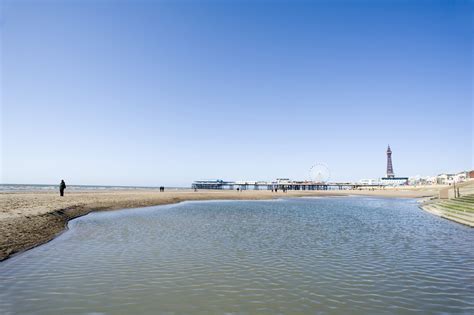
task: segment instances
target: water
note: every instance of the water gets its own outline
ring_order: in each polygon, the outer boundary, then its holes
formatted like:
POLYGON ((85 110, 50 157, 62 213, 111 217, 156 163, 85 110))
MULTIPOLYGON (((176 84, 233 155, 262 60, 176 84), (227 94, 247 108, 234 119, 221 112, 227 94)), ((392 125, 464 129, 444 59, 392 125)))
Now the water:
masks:
MULTIPOLYGON (((118 186, 96 185, 71 185, 67 184, 67 191, 91 191, 124 190, 144 190, 154 189, 158 190, 160 188, 157 186, 118 186)), ((55 191, 59 190, 59 182, 57 185, 41 184, 0 184, 0 192, 10 192, 39 191, 55 191)), ((188 187, 166 187, 167 190, 174 190, 189 189, 188 187)))
POLYGON ((0 263, 0 314, 134 314, 138 313, 159 314, 394 314, 474 314, 474 230, 433 216, 418 209, 415 200, 351 198, 317 198, 238 202, 194 202, 122 211, 94 213, 70 222, 70 230, 51 242, 0 263))

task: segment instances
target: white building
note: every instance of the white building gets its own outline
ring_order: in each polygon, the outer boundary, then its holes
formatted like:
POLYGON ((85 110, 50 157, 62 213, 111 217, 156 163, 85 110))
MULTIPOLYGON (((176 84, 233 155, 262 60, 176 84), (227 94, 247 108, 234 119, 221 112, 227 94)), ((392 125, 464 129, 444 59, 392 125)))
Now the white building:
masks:
POLYGON ((408 177, 385 177, 380 179, 381 184, 388 186, 396 186, 407 185, 408 183, 408 177))
POLYGON ((424 178, 425 182, 429 185, 433 185, 437 184, 437 176, 428 176, 424 178))
POLYGON ((450 174, 444 173, 446 174, 441 174, 437 176, 437 184, 444 185, 451 185, 454 181, 453 176, 454 178, 454 174, 450 174))
POLYGON ((459 182, 463 182, 467 180, 468 178, 468 172, 461 172, 459 173, 454 176, 453 177, 453 181, 457 183, 459 182))
POLYGON ((425 182, 423 178, 419 175, 417 175, 415 176, 409 177, 408 182, 409 185, 421 185, 425 184, 425 182))
POLYGON ((278 178, 276 179, 277 183, 278 184, 290 184, 290 179, 288 178, 278 178))
POLYGON ((363 185, 378 185, 380 184, 380 180, 378 179, 363 179, 359 180, 359 183, 363 185))

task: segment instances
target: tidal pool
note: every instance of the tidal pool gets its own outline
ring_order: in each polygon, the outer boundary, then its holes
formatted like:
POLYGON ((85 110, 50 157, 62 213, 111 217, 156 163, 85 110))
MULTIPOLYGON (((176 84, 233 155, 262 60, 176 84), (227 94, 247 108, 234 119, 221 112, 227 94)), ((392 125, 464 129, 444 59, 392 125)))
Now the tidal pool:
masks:
POLYGON ((474 314, 474 229, 435 217, 419 209, 416 200, 351 197, 339 198, 308 198, 267 201, 225 201, 193 202, 137 209, 93 213, 70 222, 68 231, 52 241, 0 263, 0 314, 317 314, 474 314))

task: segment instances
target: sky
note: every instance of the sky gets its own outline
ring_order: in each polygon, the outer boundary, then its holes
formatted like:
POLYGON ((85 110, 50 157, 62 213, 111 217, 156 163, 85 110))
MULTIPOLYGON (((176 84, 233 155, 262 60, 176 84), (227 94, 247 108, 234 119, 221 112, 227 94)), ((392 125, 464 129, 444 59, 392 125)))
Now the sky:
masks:
POLYGON ((196 179, 253 180, 272 180, 276 178, 308 179, 311 166, 320 162, 328 165, 331 181, 354 181, 364 178, 379 178, 385 175, 387 144, 391 145, 394 171, 397 176, 429 175, 473 169, 473 8, 472 1, 152 1, 22 1, 0 0, 1 74, 1 183, 32 183, 55 184, 64 178, 68 184, 166 186, 188 186, 196 179))

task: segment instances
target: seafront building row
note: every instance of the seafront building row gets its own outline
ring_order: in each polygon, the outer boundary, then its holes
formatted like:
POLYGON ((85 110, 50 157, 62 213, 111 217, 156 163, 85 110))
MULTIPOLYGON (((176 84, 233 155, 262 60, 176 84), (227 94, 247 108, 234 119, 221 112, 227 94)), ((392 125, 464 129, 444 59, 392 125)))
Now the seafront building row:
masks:
MULTIPOLYGON (((419 185, 451 185, 464 182, 470 179, 474 179, 474 170, 469 171, 464 171, 456 173, 443 173, 438 175, 432 176, 420 176, 420 175, 408 177, 406 185, 414 186, 419 185)), ((378 179, 362 179, 358 182, 363 185, 365 184, 374 185, 381 184, 385 184, 383 178, 378 179)))
POLYGON ((387 185, 392 186, 409 185, 413 186, 418 185, 451 185, 463 182, 469 179, 474 179, 474 170, 468 171, 464 171, 457 173, 446 173, 440 174, 436 176, 429 176, 423 177, 419 176, 407 177, 396 177, 393 170, 392 159, 392 152, 389 145, 386 152, 387 158, 387 163, 386 176, 378 179, 361 179, 358 184, 365 185, 387 185))

